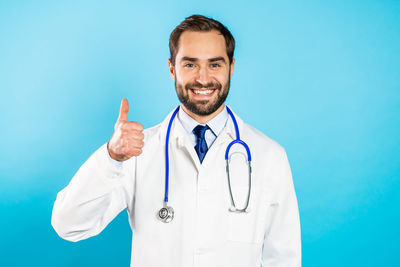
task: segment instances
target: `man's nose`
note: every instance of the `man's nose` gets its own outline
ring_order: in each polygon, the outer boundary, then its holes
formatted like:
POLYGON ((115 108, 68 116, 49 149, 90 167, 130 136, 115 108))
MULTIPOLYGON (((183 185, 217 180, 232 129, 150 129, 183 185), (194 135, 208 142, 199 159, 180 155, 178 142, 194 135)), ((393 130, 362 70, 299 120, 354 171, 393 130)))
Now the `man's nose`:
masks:
POLYGON ((210 81, 210 77, 208 69, 205 67, 201 68, 200 68, 197 75, 196 81, 201 84, 205 85, 209 83, 210 81))

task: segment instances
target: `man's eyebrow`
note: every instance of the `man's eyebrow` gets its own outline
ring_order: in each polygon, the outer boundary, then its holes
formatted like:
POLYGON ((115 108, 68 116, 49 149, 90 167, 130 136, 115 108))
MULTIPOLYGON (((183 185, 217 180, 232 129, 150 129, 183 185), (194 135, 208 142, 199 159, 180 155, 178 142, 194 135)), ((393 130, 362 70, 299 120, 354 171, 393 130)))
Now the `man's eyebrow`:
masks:
MULTIPOLYGON (((212 58, 208 59, 208 62, 210 62, 223 61, 225 64, 226 62, 224 57, 214 57, 216 58, 212 58)), ((181 62, 185 61, 196 62, 198 61, 198 58, 194 58, 185 56, 183 58, 182 56, 181 62)))
POLYGON ((225 63, 226 63, 225 58, 223 57, 217 57, 209 59, 208 60, 209 62, 222 61, 225 63))
POLYGON ((199 59, 195 58, 184 56, 183 58, 182 56, 181 62, 184 61, 189 61, 194 62, 199 61, 197 60, 199 59))

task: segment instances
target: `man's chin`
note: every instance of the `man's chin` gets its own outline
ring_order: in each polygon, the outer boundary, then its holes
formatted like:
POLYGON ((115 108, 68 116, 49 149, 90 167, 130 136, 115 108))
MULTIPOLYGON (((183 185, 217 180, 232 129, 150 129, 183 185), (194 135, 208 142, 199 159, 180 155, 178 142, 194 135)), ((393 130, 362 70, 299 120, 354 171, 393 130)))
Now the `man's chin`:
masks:
POLYGON ((206 116, 210 115, 215 112, 218 108, 216 110, 215 108, 211 103, 210 105, 209 101, 204 102, 206 103, 197 103, 195 104, 191 103, 190 106, 187 106, 185 107, 193 113, 199 116, 206 116))

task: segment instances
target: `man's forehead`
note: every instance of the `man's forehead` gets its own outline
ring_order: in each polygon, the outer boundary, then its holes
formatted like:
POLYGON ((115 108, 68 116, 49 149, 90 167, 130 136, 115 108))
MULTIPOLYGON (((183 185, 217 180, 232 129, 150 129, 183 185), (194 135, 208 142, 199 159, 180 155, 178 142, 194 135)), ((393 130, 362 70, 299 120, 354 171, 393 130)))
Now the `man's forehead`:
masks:
POLYGON ((179 40, 177 58, 183 58, 185 57, 196 58, 199 60, 208 60, 212 58, 222 57, 228 59, 227 55, 225 39, 221 33, 215 30, 207 32, 189 31, 183 32, 179 40))
POLYGON ((180 38, 190 38, 208 36, 214 36, 222 39, 223 41, 224 39, 224 38, 222 34, 218 30, 204 31, 200 31, 186 30, 181 34, 180 38))

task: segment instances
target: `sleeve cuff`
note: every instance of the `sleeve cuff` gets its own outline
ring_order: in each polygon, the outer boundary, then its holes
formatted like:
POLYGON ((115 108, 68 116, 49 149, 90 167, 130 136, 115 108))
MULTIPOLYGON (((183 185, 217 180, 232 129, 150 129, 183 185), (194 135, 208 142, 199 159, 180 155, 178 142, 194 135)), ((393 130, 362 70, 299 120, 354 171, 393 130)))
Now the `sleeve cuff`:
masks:
POLYGON ((124 168, 125 162, 120 162, 113 159, 111 157, 108 152, 107 145, 107 143, 106 143, 100 147, 96 153, 96 160, 101 168, 102 168, 107 177, 111 178, 115 178, 122 177, 124 173, 124 168))
POLYGON ((106 143, 105 146, 106 150, 105 148, 106 151, 105 151, 108 158, 111 163, 112 164, 116 167, 120 169, 121 167, 122 169, 123 162, 115 160, 112 158, 111 157, 108 151, 108 143, 106 143))

